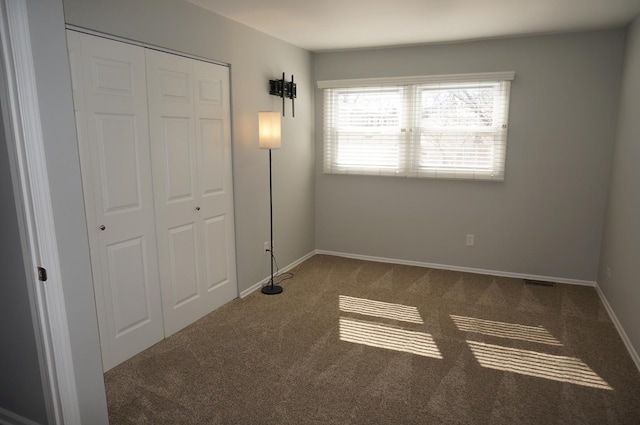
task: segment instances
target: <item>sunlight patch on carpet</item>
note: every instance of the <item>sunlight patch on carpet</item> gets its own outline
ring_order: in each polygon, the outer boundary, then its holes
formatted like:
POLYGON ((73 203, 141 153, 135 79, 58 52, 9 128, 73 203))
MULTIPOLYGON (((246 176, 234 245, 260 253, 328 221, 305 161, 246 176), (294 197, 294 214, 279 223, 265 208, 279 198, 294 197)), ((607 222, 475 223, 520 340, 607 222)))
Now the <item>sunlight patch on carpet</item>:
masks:
POLYGON ((431 335, 423 332, 413 331, 382 324, 340 317, 339 321, 340 329, 340 340, 347 342, 356 343, 374 347, 404 352, 427 357, 442 359, 443 357, 431 335))
POLYGON ((488 344, 475 341, 466 341, 469 347, 482 367, 542 378, 600 389, 614 390, 614 389, 580 359, 573 357, 559 356, 527 350, 511 348, 488 344))
POLYGON ((491 336, 528 341, 529 342, 539 343, 551 345, 562 346, 562 344, 542 326, 528 326, 517 324, 487 320, 469 317, 450 315, 455 324, 460 331, 478 333, 491 336))
POLYGON ((415 306, 409 306, 401 304, 391 303, 347 296, 339 295, 339 307, 342 312, 347 312, 396 320, 419 324, 424 324, 423 320, 415 306))

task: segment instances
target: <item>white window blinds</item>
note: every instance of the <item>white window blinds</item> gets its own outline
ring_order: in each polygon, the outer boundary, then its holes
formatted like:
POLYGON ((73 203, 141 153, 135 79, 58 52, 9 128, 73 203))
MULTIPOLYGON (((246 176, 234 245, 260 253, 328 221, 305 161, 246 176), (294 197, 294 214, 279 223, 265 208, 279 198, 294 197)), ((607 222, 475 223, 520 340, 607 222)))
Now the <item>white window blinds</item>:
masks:
POLYGON ((488 74, 458 75, 393 79, 358 80, 318 82, 319 87, 324 89, 324 173, 391 175, 411 177, 490 180, 503 181, 506 150, 510 80, 514 73, 493 73, 488 74))

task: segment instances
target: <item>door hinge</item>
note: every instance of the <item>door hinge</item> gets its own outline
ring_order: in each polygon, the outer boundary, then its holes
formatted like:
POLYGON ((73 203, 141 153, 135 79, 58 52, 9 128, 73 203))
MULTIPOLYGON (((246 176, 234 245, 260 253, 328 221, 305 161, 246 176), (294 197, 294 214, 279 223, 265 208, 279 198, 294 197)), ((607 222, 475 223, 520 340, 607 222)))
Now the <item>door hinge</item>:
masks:
POLYGON ((46 269, 42 267, 38 267, 38 279, 43 282, 47 281, 47 273, 46 269))

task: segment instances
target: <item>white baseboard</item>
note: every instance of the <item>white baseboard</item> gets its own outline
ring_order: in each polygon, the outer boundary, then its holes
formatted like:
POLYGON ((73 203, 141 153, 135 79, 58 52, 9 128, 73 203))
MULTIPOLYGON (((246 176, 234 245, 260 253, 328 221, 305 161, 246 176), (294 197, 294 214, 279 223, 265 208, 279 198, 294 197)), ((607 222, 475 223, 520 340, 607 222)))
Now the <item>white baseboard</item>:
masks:
POLYGON ((640 357, 638 353, 633 346, 624 329, 618 319, 615 313, 598 284, 596 284, 596 289, 601 300, 606 310, 615 326, 631 357, 640 372, 640 357))
MULTIPOLYGON (((295 261, 284 267, 279 269, 279 273, 283 273, 288 271, 315 255, 317 251, 312 251, 295 261)), ((240 292, 240 298, 244 298, 253 292, 260 288, 268 282, 270 281, 271 276, 267 276, 267 277, 258 282, 250 287, 240 292)))
POLYGON ((564 278, 549 276, 518 273, 466 267, 404 260, 381 257, 377 257, 339 252, 320 250, 315 250, 316 254, 330 255, 363 260, 421 267, 472 273, 486 275, 514 278, 535 280, 595 287, 597 282, 583 280, 564 278))
POLYGON ((29 419, 0 407, 0 425, 42 425, 38 423, 29 419))
MULTIPOLYGON (((371 256, 324 250, 314 250, 285 267, 280 269, 280 272, 286 272, 306 260, 317 254, 335 256, 362 260, 413 266, 471 273, 486 275, 553 282, 586 286, 597 287, 596 281, 591 281, 574 279, 540 275, 535 275, 502 271, 465 267, 414 261, 390 258, 371 256)), ((260 288, 270 280, 270 276, 268 276, 250 287, 240 292, 240 298, 244 298, 256 290, 260 288)))

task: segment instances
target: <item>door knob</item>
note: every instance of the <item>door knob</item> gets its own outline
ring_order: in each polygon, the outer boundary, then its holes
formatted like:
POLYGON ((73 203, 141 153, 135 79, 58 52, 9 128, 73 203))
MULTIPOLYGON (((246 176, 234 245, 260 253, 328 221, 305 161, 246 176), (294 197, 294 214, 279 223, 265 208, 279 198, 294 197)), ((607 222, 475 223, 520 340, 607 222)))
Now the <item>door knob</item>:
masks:
POLYGON ((99 228, 102 232, 103 231, 106 229, 105 225, 100 225, 99 228))

